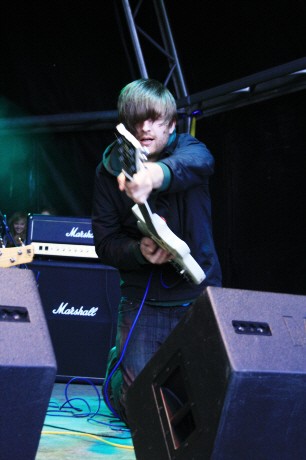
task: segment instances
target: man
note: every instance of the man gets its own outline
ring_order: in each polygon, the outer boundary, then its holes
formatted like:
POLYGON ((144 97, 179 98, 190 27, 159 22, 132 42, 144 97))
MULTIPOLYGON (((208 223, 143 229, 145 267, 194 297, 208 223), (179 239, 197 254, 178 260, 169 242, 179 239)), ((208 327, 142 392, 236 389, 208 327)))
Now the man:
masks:
POLYGON ((203 290, 205 286, 221 286, 221 271, 213 240, 211 221, 211 204, 209 192, 209 176, 213 173, 214 161, 206 146, 188 134, 176 134, 177 109, 173 95, 160 83, 151 79, 139 79, 122 88, 118 101, 119 120, 148 152, 145 168, 141 168, 129 182, 123 173, 119 153, 120 146, 116 140, 107 148, 96 172, 92 222, 96 252, 103 263, 117 268, 120 272, 122 297, 119 305, 116 346, 110 355, 107 377, 104 387, 104 395, 114 412, 128 424, 126 413, 126 396, 127 390, 139 373, 164 341, 185 313, 187 309, 203 290), (207 275, 205 280, 197 285, 187 280, 176 270, 171 262, 173 255, 160 247, 149 237, 142 234, 137 225, 137 220, 131 209, 135 203, 141 204, 147 200, 152 210, 164 219, 171 230, 190 247, 191 254, 207 275))

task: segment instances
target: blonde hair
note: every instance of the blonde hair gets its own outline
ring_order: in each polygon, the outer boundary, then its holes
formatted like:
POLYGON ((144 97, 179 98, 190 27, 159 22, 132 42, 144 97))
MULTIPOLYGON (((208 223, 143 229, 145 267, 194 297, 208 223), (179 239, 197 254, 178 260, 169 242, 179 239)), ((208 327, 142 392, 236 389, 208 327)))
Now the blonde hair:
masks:
POLYGON ((123 123, 132 134, 135 129, 136 124, 144 122, 146 120, 150 119, 154 121, 159 118, 163 118, 166 125, 171 125, 177 118, 177 109, 175 99, 169 90, 161 83, 152 79, 140 79, 132 82, 125 86, 121 91, 118 100, 118 106, 119 122, 123 123))

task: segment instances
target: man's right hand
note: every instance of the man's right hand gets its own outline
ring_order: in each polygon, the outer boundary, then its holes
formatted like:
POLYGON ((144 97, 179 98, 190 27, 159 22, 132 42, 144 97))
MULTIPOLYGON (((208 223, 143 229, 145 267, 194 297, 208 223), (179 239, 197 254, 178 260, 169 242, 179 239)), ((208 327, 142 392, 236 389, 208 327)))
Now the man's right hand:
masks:
POLYGON ((140 249, 142 254, 150 263, 155 264, 162 264, 168 262, 173 258, 172 254, 159 247, 151 238, 147 237, 143 237, 140 242, 140 249))
POLYGON ((141 168, 137 173, 133 175, 133 181, 128 181, 125 176, 124 173, 120 173, 117 179, 120 190, 125 192, 135 203, 140 204, 144 203, 148 198, 153 189, 159 188, 163 184, 164 174, 162 168, 157 164, 153 162, 147 162, 144 168, 141 168))

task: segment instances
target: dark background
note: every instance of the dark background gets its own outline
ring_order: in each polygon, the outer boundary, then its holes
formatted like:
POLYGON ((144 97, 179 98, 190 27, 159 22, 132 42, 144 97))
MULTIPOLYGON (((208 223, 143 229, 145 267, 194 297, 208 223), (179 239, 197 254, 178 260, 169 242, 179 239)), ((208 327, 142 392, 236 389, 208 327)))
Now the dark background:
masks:
MULTIPOLYGON (((305 108, 306 96, 304 90, 197 120, 196 136, 208 145, 216 159, 216 171, 211 181, 215 240, 222 266, 225 286, 239 288, 306 294, 305 280, 305 136, 305 108)), ((76 114, 115 110, 118 93, 127 82, 140 77, 121 2, 109 1, 91 5, 87 2, 35 2, 21 3, 13 1, 2 7, 0 22, 1 73, 0 78, 0 118, 5 121, 25 117, 76 114)), ((305 22, 306 18, 306 2, 301 0, 267 1, 202 1, 177 2, 166 0, 165 5, 189 94, 197 93, 306 56, 305 22)), ((57 214, 69 216, 90 216, 94 171, 107 144, 113 140, 113 127, 97 129, 83 124, 79 129, 56 130, 51 127, 45 132, 22 131, 0 133, 0 210, 9 217, 14 211, 39 212, 46 206, 55 208, 57 214)), ((143 41, 143 52, 150 77, 164 81, 168 66, 160 53, 143 41)), ((150 34, 156 36, 156 20, 151 0, 145 0, 139 11, 137 22, 150 34)))

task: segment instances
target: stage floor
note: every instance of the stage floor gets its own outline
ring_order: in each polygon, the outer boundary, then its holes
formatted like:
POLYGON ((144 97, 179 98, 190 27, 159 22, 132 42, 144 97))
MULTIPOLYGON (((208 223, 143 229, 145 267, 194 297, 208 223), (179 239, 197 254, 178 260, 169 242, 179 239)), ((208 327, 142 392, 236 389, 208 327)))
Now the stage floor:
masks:
POLYGON ((136 459, 129 430, 116 419, 112 415, 100 397, 101 393, 101 386, 96 386, 90 381, 76 379, 67 383, 55 383, 48 408, 35 460, 76 460, 85 458, 89 460, 107 458, 111 460, 132 460, 136 459))

